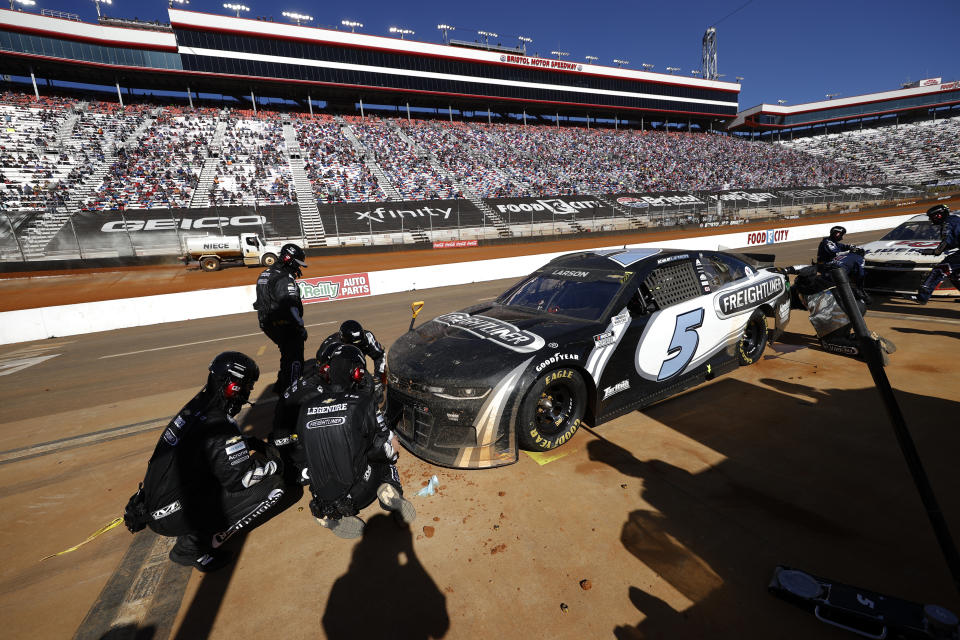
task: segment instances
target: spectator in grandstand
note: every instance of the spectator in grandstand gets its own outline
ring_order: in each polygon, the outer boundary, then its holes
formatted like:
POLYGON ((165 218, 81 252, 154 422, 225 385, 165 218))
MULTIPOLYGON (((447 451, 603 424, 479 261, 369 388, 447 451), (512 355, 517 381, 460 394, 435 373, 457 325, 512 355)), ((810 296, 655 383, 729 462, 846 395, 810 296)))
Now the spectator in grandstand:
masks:
POLYGON ((173 562, 207 572, 215 570, 230 562, 232 554, 221 546, 232 536, 258 526, 301 497, 294 488, 286 486, 282 478, 280 458, 275 448, 255 438, 243 435, 234 419, 248 399, 259 376, 257 364, 245 354, 225 351, 211 361, 206 386, 178 412, 163 432, 150 459, 140 490, 128 502, 124 516, 125 523, 132 533, 148 527, 158 534, 178 538, 168 556, 173 562))
MULTIPOLYGON (((952 214, 946 205, 941 204, 928 208, 927 215, 931 222, 940 227, 941 242, 936 248, 920 250, 923 254, 938 256, 951 249, 960 249, 960 215, 952 214)), ((920 304, 926 304, 939 284, 948 276, 956 288, 960 290, 960 250, 946 256, 931 270, 913 299, 920 304)))
POLYGON ((295 244, 289 243, 282 247, 277 262, 263 271, 257 280, 255 308, 258 312, 258 319, 261 330, 278 346, 281 356, 279 369, 274 389, 279 395, 293 382, 300 377, 304 358, 304 345, 307 338, 307 331, 304 325, 302 301, 296 280, 301 276, 301 269, 306 266, 304 250, 295 244))

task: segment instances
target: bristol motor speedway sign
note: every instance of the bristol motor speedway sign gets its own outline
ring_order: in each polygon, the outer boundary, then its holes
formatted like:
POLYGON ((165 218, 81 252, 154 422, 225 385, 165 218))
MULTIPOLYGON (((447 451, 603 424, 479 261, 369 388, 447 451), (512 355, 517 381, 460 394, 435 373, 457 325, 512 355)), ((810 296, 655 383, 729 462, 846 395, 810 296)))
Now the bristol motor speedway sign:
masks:
POLYGON ((314 278, 305 278, 298 281, 302 303, 312 303, 332 301, 371 295, 369 273, 355 273, 343 275, 326 276, 314 278))

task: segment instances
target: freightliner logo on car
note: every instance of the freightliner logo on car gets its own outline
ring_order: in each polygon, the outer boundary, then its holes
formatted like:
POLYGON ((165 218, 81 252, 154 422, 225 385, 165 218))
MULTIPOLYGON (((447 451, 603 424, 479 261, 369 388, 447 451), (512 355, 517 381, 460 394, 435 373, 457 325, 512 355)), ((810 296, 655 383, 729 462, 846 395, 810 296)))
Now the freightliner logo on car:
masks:
POLYGON ((716 299, 716 310, 719 318, 728 318, 750 310, 761 304, 774 300, 784 291, 783 279, 777 275, 770 278, 728 291, 721 292, 716 299))
POLYGON ((466 331, 478 337, 489 340, 499 345, 520 353, 529 353, 541 349, 545 343, 542 337, 519 328, 501 320, 480 315, 472 316, 466 313, 456 312, 439 316, 433 321, 449 326, 466 331))

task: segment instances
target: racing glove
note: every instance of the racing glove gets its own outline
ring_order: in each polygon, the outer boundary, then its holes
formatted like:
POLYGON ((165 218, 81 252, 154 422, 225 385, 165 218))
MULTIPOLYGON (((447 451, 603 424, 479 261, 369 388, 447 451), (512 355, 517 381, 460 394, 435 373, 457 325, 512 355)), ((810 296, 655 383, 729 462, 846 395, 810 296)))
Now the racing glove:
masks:
POLYGON ((865 250, 861 247, 852 247, 851 252, 855 254, 860 256, 864 256, 865 254, 865 250))
POLYGON ((306 339, 307 341, 308 333, 305 327, 301 325, 302 326, 298 326, 301 338, 305 343, 306 339))

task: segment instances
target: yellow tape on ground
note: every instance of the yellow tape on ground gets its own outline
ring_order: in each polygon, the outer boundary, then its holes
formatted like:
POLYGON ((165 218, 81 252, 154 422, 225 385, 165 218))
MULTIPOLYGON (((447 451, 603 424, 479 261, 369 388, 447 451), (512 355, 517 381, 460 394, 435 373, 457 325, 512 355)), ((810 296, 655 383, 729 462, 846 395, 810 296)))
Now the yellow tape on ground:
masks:
POLYGON ((577 451, 577 449, 565 449, 561 451, 545 452, 536 452, 524 451, 527 455, 535 461, 538 465, 542 466, 566 456, 577 451))
POLYGON ((100 535, 124 523, 122 517, 118 517, 92 534, 84 541, 72 547, 54 554, 46 556, 40 560, 41 562, 47 559, 63 555, 72 552, 76 550, 85 544, 91 541, 100 535))

